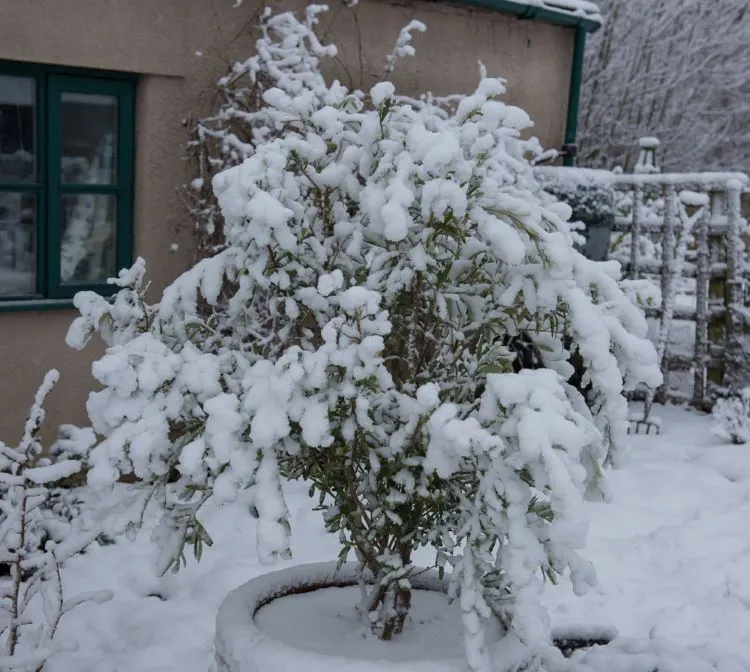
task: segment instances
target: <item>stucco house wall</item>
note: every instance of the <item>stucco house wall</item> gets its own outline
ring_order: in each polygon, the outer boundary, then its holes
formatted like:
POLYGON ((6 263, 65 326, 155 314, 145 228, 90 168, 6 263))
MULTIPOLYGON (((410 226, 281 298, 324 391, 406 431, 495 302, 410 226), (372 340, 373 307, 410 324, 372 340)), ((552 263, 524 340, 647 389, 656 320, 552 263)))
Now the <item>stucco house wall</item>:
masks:
MULTIPOLYGON (((189 177, 189 166, 183 155, 187 132, 183 120, 206 113, 214 100, 214 83, 235 60, 246 58, 253 53, 254 27, 264 2, 245 0, 237 8, 235 0, 37 0, 30 2, 0 0, 0 59, 137 73, 140 77, 136 88, 135 253, 149 261, 153 296, 190 264, 191 255, 190 223, 175 189, 189 177)), ((526 109, 536 122, 535 133, 547 147, 560 147, 563 143, 575 29, 521 19, 506 14, 435 1, 362 0, 353 10, 339 1, 323 18, 321 34, 340 48, 329 74, 351 85, 367 87, 382 73, 386 54, 390 52, 400 29, 414 17, 427 24, 428 33, 414 35, 417 56, 399 64, 392 78, 403 93, 469 91, 478 81, 478 60, 493 74, 508 79, 508 100, 526 109)), ((90 375, 90 362, 102 351, 98 343, 79 353, 64 344, 65 332, 77 313, 70 309, 9 311, 0 304, 0 440, 13 443, 20 434, 30 401, 46 370, 58 367, 62 380, 48 402, 47 440, 61 423, 85 424, 85 399, 95 382, 90 375)), ((275 8, 302 10, 306 3, 302 0, 286 0, 275 8)))

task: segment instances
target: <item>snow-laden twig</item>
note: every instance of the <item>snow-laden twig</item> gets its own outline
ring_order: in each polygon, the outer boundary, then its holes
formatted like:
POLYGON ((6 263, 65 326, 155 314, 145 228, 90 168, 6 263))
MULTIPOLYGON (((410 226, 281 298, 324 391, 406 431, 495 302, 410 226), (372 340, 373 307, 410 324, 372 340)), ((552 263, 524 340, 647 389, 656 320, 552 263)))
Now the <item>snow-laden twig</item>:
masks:
POLYGON ((390 77, 395 68, 397 62, 399 58, 410 57, 415 55, 416 51, 412 44, 412 31, 424 32, 428 29, 423 22, 416 20, 412 20, 406 26, 401 29, 393 50, 386 58, 386 64, 384 72, 384 78, 390 77))

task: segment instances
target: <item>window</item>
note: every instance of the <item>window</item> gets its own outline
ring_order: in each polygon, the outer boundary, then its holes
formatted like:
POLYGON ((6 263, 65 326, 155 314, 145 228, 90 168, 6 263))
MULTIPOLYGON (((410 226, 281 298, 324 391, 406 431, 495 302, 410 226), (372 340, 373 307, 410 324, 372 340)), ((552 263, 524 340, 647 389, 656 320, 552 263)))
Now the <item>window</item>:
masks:
POLYGON ((91 289, 107 295, 114 289, 105 282, 132 261, 132 221, 134 114, 134 81, 122 76, 86 75, 32 65, 0 62, 0 302, 36 299, 68 299, 80 290, 91 289))

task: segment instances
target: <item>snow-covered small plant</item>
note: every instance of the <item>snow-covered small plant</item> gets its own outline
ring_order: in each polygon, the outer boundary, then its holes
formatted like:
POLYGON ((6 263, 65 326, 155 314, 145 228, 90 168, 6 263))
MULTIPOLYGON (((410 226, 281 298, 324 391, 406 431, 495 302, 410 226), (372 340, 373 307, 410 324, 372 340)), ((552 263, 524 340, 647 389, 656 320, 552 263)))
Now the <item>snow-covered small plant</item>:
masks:
MULTIPOLYGON (((461 596, 469 667, 487 672, 491 664, 481 625, 493 616, 535 651, 553 655, 547 618, 539 598, 544 579, 569 573, 578 592, 595 580, 592 567, 577 554, 586 536, 580 508, 583 497, 606 497, 601 465, 617 460, 628 427, 627 404, 621 392, 642 383, 658 385, 661 379, 642 313, 619 287, 619 264, 591 262, 575 250, 568 221, 571 209, 544 193, 534 177, 520 133, 531 125, 526 113, 501 101, 503 81, 484 76, 474 94, 454 97, 450 106, 426 97, 417 104, 397 97, 390 82, 377 83, 367 95, 334 83, 314 95, 304 88, 294 95, 289 84, 264 91, 265 115, 279 131, 261 139, 243 163, 214 176, 213 185, 225 224, 226 248, 187 271, 166 289, 158 305, 146 304, 143 260, 114 280, 121 289, 112 303, 89 292, 74 299, 81 313, 69 331, 68 343, 80 348, 98 330, 109 346, 91 370, 104 389, 91 394, 87 406, 93 429, 105 439, 91 451, 90 483, 106 485, 131 472, 165 508, 156 534, 162 570, 179 566, 186 544, 199 552, 210 540, 198 517, 205 501, 231 502, 242 488, 252 488, 258 521, 258 553, 262 562, 289 555, 289 520, 281 479, 304 479, 319 502, 327 528, 340 536, 342 561, 352 555, 361 568, 361 621, 381 640, 399 635, 409 614, 414 552, 423 545, 433 549, 440 572, 449 567, 451 592, 461 596), (536 369, 519 370, 505 341, 522 332, 534 346, 536 369), (569 383, 573 356, 583 359, 588 399, 569 383)), ((297 30, 289 16, 277 24, 297 30)))
POLYGON ((725 398, 718 399, 713 408, 713 417, 715 422, 714 431, 722 438, 729 440, 734 444, 740 445, 750 442, 750 388, 745 388, 739 394, 725 398))
MULTIPOLYGON (((72 425, 64 425, 60 427, 58 440, 51 445, 47 455, 43 459, 52 463, 60 463, 75 459, 82 465, 80 471, 67 475, 63 475, 58 479, 45 483, 46 497, 38 512, 40 526, 37 534, 33 537, 36 544, 36 550, 43 551, 48 541, 61 542, 68 538, 75 528, 80 527, 89 511, 82 486, 85 481, 86 456, 89 450, 96 442, 96 436, 90 428, 81 429, 72 425)), ((5 498, 9 490, 9 486, 0 481, 0 498, 5 498)), ((110 543, 111 539, 103 533, 95 540, 100 543, 110 543)), ((0 565, 0 575, 8 575, 9 567, 0 565)))
POLYGON ((67 536, 58 543, 49 539, 41 549, 42 540, 50 536, 49 502, 50 494, 47 484, 56 483, 81 471, 81 461, 60 456, 55 460, 44 456, 38 434, 44 419, 43 403, 59 377, 55 370, 48 373, 37 392, 18 447, 9 447, 0 441, 0 566, 9 570, 0 574, 0 669, 27 672, 42 672, 47 660, 57 652, 74 648, 76 643, 54 641, 61 618, 72 609, 86 602, 101 602, 111 598, 109 591, 92 592, 65 599, 60 569, 65 561, 88 546, 97 535, 92 533, 67 536))

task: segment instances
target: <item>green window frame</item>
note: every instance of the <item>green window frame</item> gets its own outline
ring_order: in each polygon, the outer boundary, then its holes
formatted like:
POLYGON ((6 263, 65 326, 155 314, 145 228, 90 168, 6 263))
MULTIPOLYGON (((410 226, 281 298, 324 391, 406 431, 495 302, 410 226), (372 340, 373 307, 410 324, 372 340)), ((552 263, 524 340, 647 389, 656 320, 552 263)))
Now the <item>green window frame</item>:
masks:
MULTIPOLYGON (((0 102, 2 98, 3 75, 7 86, 8 77, 24 78, 24 85, 32 79, 34 88, 33 123, 33 173, 30 179, 19 181, 7 180, 7 175, 0 169, 0 194, 18 194, 19 213, 26 203, 33 203, 35 210, 35 287, 12 295, 10 283, 3 289, 3 277, 0 272, 0 311, 11 308, 13 304, 54 303, 71 299, 78 291, 91 290, 106 296, 113 294, 116 288, 105 281, 120 269, 132 265, 133 251, 134 152, 135 127, 134 114, 136 79, 126 74, 69 69, 16 62, 0 62, 0 102), (81 180, 63 180, 64 150, 64 119, 75 119, 75 115, 64 116, 64 101, 75 106, 75 100, 108 106, 113 130, 107 132, 106 150, 96 149, 105 158, 91 165, 105 165, 97 174, 108 176, 99 180, 93 167, 81 180), (66 239, 66 218, 69 227, 73 216, 84 222, 97 221, 107 240, 98 247, 99 264, 84 280, 76 276, 76 269, 81 263, 75 255, 66 265, 67 278, 63 282, 63 244, 70 245, 70 236, 66 239), (86 208, 99 214, 86 216, 86 208)), ((92 225, 88 234, 98 233, 92 225)), ((85 120, 78 119, 79 125, 85 126, 85 120)), ((0 237, 0 255, 4 243, 0 237)), ((0 257, 0 271, 4 263, 0 257)))

